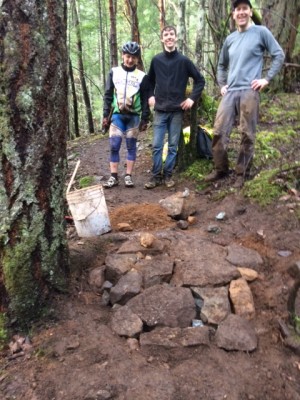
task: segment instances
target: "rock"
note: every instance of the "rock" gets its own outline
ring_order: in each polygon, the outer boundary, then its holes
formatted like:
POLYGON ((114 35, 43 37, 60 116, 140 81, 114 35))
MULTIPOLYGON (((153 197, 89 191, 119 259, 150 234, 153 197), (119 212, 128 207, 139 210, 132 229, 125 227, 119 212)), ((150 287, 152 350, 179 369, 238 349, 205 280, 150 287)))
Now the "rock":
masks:
POLYGON ((171 279, 173 271, 174 265, 174 260, 166 255, 160 255, 149 259, 145 259, 138 262, 135 266, 136 269, 142 273, 143 277, 143 283, 144 289, 161 283, 169 283, 171 279))
POLYGON ((258 273, 254 270, 249 268, 245 268, 239 267, 236 269, 238 269, 241 274, 241 275, 247 282, 251 282, 258 278, 258 273))
POLYGON ((126 232, 133 231, 133 230, 132 226, 128 223, 118 223, 117 226, 117 230, 121 232, 126 232))
POLYGON ((210 233, 216 233, 216 234, 221 232, 221 228, 217 225, 212 224, 207 227, 207 231, 210 233))
POLYGON ((197 222, 197 218, 194 216, 189 216, 187 219, 187 220, 190 226, 191 225, 195 225, 197 222))
POLYGON ((139 341, 137 339, 133 338, 128 338, 127 341, 127 343, 131 351, 136 351, 140 349, 139 341))
POLYGON ((230 284, 229 291, 235 314, 237 314, 249 320, 253 319, 255 316, 255 308, 252 293, 249 286, 244 278, 239 278, 241 279, 233 280, 230 284))
POLYGON ((105 306, 108 306, 110 301, 110 295, 109 291, 105 290, 104 290, 103 294, 102 292, 101 304, 105 306))
POLYGON ((88 281, 89 285, 91 286, 93 290, 97 292, 101 292, 102 287, 104 282, 105 282, 105 265, 92 269, 89 274, 88 281))
POLYGON ((295 333, 285 338, 284 341, 285 346, 286 346, 293 351, 296 355, 300 356, 300 336, 295 333))
POLYGON ((161 327, 163 328, 157 328, 150 332, 140 334, 140 341, 141 347, 150 346, 160 346, 165 348, 186 347, 200 346, 201 345, 209 346, 210 342, 209 335, 209 327, 204 327, 198 328, 188 327, 183 329, 177 328, 161 327))
MULTIPOLYGON (((171 282, 172 284, 184 286, 197 286, 201 287, 210 286, 223 286, 227 284, 232 280, 241 277, 240 272, 228 262, 224 259, 226 255, 226 251, 222 247, 212 243, 204 242, 199 244, 199 251, 192 250, 194 255, 192 262, 190 258, 185 256, 186 260, 176 262, 174 273, 171 282)), ((186 244, 187 248, 190 244, 186 244)))
POLYGON ((111 323, 111 327, 114 332, 120 336, 124 336, 132 338, 138 335, 143 329, 143 323, 141 319, 134 313, 132 311, 129 307, 125 306, 119 308, 113 312, 111 323))
POLYGON ((195 195, 192 193, 185 197, 183 192, 178 192, 166 198, 159 201, 159 203, 162 207, 166 209, 169 216, 175 219, 181 219, 185 220, 196 212, 197 208, 196 207, 196 202, 195 195))
POLYGON ((300 261, 297 261, 288 268, 288 272, 291 277, 295 279, 300 279, 300 261))
POLYGON ((116 303, 122 304, 126 304, 128 300, 140 293, 142 285, 142 276, 139 272, 135 270, 131 270, 126 274, 121 277, 116 285, 110 291, 110 302, 112 305, 116 303))
POLYGON ((143 247, 148 248, 152 247, 155 240, 156 239, 154 235, 150 233, 146 232, 147 233, 142 233, 140 240, 140 243, 143 247))
POLYGON ((250 322, 239 316, 238 315, 230 314, 219 326, 216 333, 216 340, 217 346, 224 349, 229 351, 234 350, 252 352, 257 348, 258 341, 256 336, 255 331, 250 322))
POLYGON ((196 310, 194 300, 190 290, 191 289, 179 287, 172 287, 166 284, 161 285, 156 285, 146 289, 140 294, 129 300, 127 304, 133 312, 139 316, 149 327, 161 326, 176 327, 187 327, 191 325, 191 322, 195 317, 196 310))
POLYGON ((128 272, 132 267, 133 269, 135 262, 136 264, 137 259, 135 254, 110 254, 106 257, 105 262, 106 266, 106 270, 105 274, 106 280, 110 281, 115 284, 117 283, 121 276, 128 272))
POLYGON ((228 287, 210 288, 199 288, 193 287, 191 291, 195 293, 199 296, 204 300, 203 306, 201 308, 201 317, 205 316, 204 317, 207 323, 217 325, 223 321, 231 312, 230 305, 228 297, 228 287))
POLYGON ((184 230, 188 229, 189 225, 189 223, 187 221, 183 220, 179 220, 177 223, 177 227, 182 230, 184 230))
POLYGON ((236 244, 231 244, 233 245, 228 246, 228 255, 226 258, 227 262, 228 261, 232 264, 241 267, 243 267, 255 269, 259 267, 259 266, 263 264, 263 260, 259 253, 257 251, 250 249, 244 247, 236 244))

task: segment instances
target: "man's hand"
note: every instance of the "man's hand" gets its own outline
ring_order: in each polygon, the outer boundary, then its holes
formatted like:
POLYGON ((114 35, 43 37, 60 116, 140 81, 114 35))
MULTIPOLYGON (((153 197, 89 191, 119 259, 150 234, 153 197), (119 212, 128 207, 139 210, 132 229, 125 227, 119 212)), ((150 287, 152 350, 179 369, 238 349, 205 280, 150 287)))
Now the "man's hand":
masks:
POLYGON ((104 117, 102 121, 102 131, 105 133, 107 133, 109 129, 110 125, 110 122, 108 117, 104 117))
POLYGON ((148 100, 149 107, 154 107, 155 105, 155 97, 153 96, 151 96, 148 100))
POLYGON ((264 79, 257 79, 252 81, 251 84, 251 88, 256 91, 262 91, 269 83, 266 79, 262 78, 264 79))
POLYGON ((220 93, 221 91, 221 95, 223 96, 227 93, 228 89, 228 85, 226 85, 222 87, 220 93))
POLYGON ((146 121, 141 120, 139 126, 139 131, 141 132, 147 130, 148 124, 146 121))
POLYGON ((182 110, 186 110, 191 109, 194 103, 194 101, 192 99, 188 98, 184 101, 180 104, 180 105, 182 109, 182 110))

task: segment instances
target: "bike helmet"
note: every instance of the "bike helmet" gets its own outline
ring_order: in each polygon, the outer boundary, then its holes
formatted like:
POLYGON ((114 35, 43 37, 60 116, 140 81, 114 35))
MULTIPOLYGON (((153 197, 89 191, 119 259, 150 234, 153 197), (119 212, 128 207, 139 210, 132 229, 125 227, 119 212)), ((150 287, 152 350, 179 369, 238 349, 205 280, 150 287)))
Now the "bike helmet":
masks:
POLYGON ((130 42, 125 43, 122 48, 122 52, 125 54, 129 54, 138 57, 140 56, 140 46, 137 44, 139 43, 128 41, 130 42))

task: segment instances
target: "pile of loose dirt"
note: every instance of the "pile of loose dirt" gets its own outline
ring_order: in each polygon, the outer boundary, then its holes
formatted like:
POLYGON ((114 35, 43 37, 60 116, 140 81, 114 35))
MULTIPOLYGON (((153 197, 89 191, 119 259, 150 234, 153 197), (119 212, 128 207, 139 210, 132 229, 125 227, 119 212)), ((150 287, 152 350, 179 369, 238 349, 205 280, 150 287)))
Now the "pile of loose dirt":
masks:
POLYGON ((118 223, 127 223, 131 226, 133 230, 152 230, 165 229, 174 226, 174 222, 167 214, 166 210, 159 205, 153 204, 141 204, 131 203, 111 210, 110 213, 110 217, 111 225, 113 230, 118 230, 118 223))

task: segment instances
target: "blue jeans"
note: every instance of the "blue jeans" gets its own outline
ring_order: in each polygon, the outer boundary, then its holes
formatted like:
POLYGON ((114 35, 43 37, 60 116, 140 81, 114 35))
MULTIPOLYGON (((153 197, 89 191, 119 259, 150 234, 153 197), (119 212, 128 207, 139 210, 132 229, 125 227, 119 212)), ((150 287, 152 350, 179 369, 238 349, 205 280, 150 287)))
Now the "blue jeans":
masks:
POLYGON ((173 169, 175 165, 179 140, 182 129, 182 121, 183 113, 182 111, 170 112, 164 112, 156 111, 154 119, 154 132, 152 154, 153 161, 152 174, 154 178, 160 179, 162 173, 165 178, 172 176, 173 169), (164 167, 163 166, 162 156, 163 152, 164 140, 166 132, 168 133, 168 151, 164 167))

